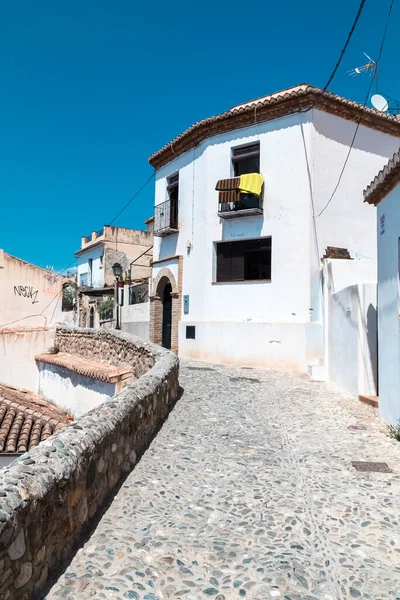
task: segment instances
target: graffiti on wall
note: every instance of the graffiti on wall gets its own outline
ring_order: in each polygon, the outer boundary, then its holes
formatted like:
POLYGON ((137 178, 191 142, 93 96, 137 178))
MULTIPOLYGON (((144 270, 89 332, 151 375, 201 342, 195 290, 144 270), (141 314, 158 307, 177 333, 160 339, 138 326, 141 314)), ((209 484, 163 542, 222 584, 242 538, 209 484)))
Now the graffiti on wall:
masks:
POLYGON ((23 286, 19 285, 21 286, 14 286, 14 295, 17 295, 32 300, 32 304, 38 303, 39 301, 35 298, 37 298, 38 290, 34 291, 32 286, 23 286))

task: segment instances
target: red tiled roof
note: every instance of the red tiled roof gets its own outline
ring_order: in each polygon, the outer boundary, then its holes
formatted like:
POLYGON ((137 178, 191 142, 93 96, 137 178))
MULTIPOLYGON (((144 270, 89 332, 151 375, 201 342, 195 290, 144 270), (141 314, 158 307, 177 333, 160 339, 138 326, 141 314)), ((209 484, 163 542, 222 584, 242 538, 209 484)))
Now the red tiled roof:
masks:
POLYGON ((326 92, 319 88, 305 84, 297 86, 236 106, 221 114, 199 121, 149 157, 150 164, 157 170, 178 156, 193 148, 204 140, 218 134, 238 129, 258 123, 267 121, 290 114, 314 108, 383 132, 400 138, 400 121, 397 116, 383 113, 332 93, 326 92))
POLYGON ((129 366, 115 366, 101 361, 66 353, 58 353, 56 354, 42 354, 35 357, 36 361, 54 365, 66 368, 80 375, 101 381, 112 383, 132 376, 132 368, 129 366))
POLYGON ((31 392, 6 386, 0 384, 0 452, 18 453, 27 451, 49 437, 57 430, 65 426, 68 421, 64 412, 43 400, 31 392))
POLYGON ((400 183, 400 151, 395 153, 388 163, 377 175, 374 179, 364 191, 364 201, 370 204, 376 205, 400 183))

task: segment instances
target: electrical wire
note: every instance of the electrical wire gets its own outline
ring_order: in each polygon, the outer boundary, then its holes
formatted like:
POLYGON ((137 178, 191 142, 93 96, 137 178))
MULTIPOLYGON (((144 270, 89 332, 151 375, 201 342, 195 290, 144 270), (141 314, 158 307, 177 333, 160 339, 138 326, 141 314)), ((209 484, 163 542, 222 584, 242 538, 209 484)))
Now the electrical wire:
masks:
POLYGON ((332 201, 340 185, 342 178, 350 157, 360 127, 363 114, 363 110, 366 106, 370 95, 375 78, 377 74, 378 66, 382 56, 387 33, 392 10, 394 4, 394 0, 391 0, 390 6, 382 39, 379 54, 374 69, 374 73, 372 77, 364 103, 360 112, 360 116, 358 120, 350 146, 342 169, 338 179, 338 181, 328 201, 324 207, 315 218, 315 219, 320 217, 328 207, 332 201))
POLYGON ((342 50, 338 60, 330 76, 330 77, 323 90, 325 92, 331 83, 334 78, 343 58, 356 27, 366 2, 366 0, 362 0, 360 4, 354 21, 352 26, 350 30, 345 44, 342 50))
POLYGON ((131 203, 147 185, 155 176, 156 172, 154 171, 152 174, 146 181, 138 190, 132 197, 129 201, 118 213, 109 224, 110 225, 115 222, 115 221, 125 210, 131 203))
MULTIPOLYGON (((22 318, 0 325, 0 329, 8 326, 25 320, 34 317, 43 317, 47 324, 47 318, 43 314, 59 295, 61 295, 63 290, 60 290, 57 294, 46 306, 40 313, 32 314, 22 318)), ((155 176, 156 172, 154 171, 150 177, 146 181, 131 198, 117 214, 112 220, 109 224, 111 225, 126 209, 155 176)), ((73 261, 58 273, 55 273, 56 276, 60 276, 76 262, 77 258, 76 257, 73 261)))
POLYGON ((43 315, 43 314, 56 299, 62 294, 63 290, 61 289, 52 299, 40 313, 32 314, 13 321, 5 324, 0 324, 0 329, 6 327, 15 323, 20 322, 33 317, 42 317, 46 320, 45 321, 47 325, 47 317, 43 315))

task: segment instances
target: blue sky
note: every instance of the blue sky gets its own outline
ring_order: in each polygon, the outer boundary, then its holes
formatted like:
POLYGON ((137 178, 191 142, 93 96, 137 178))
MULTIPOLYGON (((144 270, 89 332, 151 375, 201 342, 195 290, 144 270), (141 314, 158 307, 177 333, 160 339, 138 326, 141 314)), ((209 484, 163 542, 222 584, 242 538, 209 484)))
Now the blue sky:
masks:
MULTIPOLYGON (((109 222, 153 171, 146 161, 149 155, 197 120, 223 111, 235 104, 304 82, 323 87, 338 57, 357 10, 360 0, 337 0, 333 2, 288 0, 284 2, 258 1, 248 3, 223 0, 152 2, 137 3, 132 0, 71 0, 62 3, 51 0, 16 0, 2 4, 0 23, 0 248, 36 264, 62 270, 73 258, 73 252, 79 248, 81 237, 109 222)), ((370 80, 367 76, 351 79, 345 71, 363 63, 362 51, 376 57, 390 0, 369 0, 331 90, 363 103, 370 80)), ((400 16, 399 1, 395 3, 379 75, 379 90, 400 99, 400 75, 397 63, 397 44, 400 16)), ((115 225, 143 229, 143 221, 152 214, 153 181, 119 218, 115 225)))

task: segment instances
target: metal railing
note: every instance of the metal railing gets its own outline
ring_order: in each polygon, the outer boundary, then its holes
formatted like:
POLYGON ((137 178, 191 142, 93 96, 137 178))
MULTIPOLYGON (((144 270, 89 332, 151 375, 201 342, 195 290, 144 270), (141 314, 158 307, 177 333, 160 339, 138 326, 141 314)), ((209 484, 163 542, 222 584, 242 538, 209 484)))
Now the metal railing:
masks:
POLYGON ((84 237, 84 239, 85 243, 89 243, 92 239, 92 235, 91 234, 89 235, 84 237))
MULTIPOLYGON (((239 193, 234 201, 227 202, 219 201, 218 206, 218 212, 221 213, 242 211, 254 209, 262 209, 262 196, 258 196, 251 194, 247 194, 239 193)), ((221 193, 220 198, 224 196, 221 193)))
POLYGON ((154 233, 169 229, 176 230, 178 229, 178 201, 170 199, 163 203, 155 206, 154 225, 154 233))
POLYGON ((104 234, 104 228, 101 228, 101 229, 95 232, 95 237, 96 239, 104 234))

